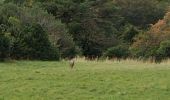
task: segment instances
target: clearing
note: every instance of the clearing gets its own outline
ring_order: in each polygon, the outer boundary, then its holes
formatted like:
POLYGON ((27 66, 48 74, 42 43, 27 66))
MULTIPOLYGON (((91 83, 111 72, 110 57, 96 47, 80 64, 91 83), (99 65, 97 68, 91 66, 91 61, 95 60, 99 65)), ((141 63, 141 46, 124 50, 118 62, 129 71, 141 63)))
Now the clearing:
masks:
POLYGON ((29 61, 18 61, 6 63, 0 63, 0 100, 170 100, 170 62, 159 64, 155 64, 138 62, 129 60, 120 62, 114 61, 113 62, 109 61, 90 61, 78 60, 73 70, 70 69, 67 61, 53 62, 29 61))

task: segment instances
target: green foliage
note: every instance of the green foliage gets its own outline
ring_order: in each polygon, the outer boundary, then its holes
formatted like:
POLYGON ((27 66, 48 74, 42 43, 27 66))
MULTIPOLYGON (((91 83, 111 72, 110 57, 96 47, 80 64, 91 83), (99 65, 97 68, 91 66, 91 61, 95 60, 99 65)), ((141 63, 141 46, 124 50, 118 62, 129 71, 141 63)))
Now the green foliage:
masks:
POLYGON ((57 43, 60 53, 61 57, 64 58, 73 58, 74 57, 81 52, 78 48, 77 46, 76 48, 75 41, 74 43, 73 39, 69 34, 65 33, 65 35, 64 35, 59 39, 57 43))
POLYGON ((2 16, 3 17, 8 19, 10 17, 16 17, 17 19, 18 15, 19 17, 22 11, 22 9, 16 5, 12 3, 7 3, 9 4, 3 4, 3 5, 0 12, 1 12, 2 16))
POLYGON ((46 9, 49 13, 53 14, 56 18, 60 18, 62 22, 66 24, 68 28, 68 32, 73 36, 73 39, 76 43, 82 50, 83 54, 86 56, 101 56, 103 51, 109 47, 115 45, 117 40, 114 35, 116 33, 116 29, 114 24, 112 23, 116 23, 118 18, 113 13, 117 10, 116 9, 113 3, 109 1, 110 2, 104 1, 105 2, 95 1, 87 1, 79 0, 81 1, 67 0, 63 1, 59 0, 56 0, 56 2, 43 2, 42 7, 46 9), (96 9, 99 9, 99 12, 96 11, 96 9), (102 41, 104 42, 99 42, 102 41))
POLYGON ((23 11, 25 11, 27 16, 24 16, 26 17, 22 19, 24 23, 32 23, 36 22, 41 25, 44 30, 44 32, 45 30, 47 34, 48 32, 49 39, 52 44, 55 48, 58 48, 60 53, 61 57, 65 58, 71 56, 75 56, 77 51, 75 47, 76 47, 75 43, 72 38, 72 37, 68 32, 68 30, 67 30, 65 25, 63 23, 62 24, 60 20, 56 20, 55 17, 50 14, 49 14, 37 6, 32 6, 34 7, 30 9, 28 8, 23 11), (29 19, 30 20, 25 20, 25 19, 29 19), (42 21, 43 19, 43 23, 42 21), (32 17, 29 17, 30 16, 32 17))
MULTIPOLYGON (((134 1, 130 0, 4 0, 4 4, 0 4, 0 26, 4 33, 9 33, 11 41, 11 57, 17 59, 17 58, 24 59, 33 59, 38 60, 41 58, 47 60, 55 57, 48 58, 44 53, 44 56, 40 55, 43 51, 37 52, 37 55, 33 55, 33 53, 27 53, 30 52, 37 51, 38 48, 45 48, 49 46, 48 49, 54 51, 47 55, 52 55, 56 56, 60 55, 61 58, 71 58, 79 54, 91 58, 103 56, 104 52, 110 48, 114 47, 119 44, 124 44, 120 49, 128 49, 131 44, 131 50, 131 56, 147 58, 151 56, 156 56, 158 47, 159 49, 159 44, 165 36, 161 35, 157 35, 145 34, 141 37, 136 35, 140 33, 149 29, 150 24, 154 24, 155 22, 163 17, 167 8, 169 1, 159 0, 138 0, 134 1), (45 41, 41 42, 47 44, 42 46, 33 46, 38 44, 38 36, 34 36, 35 33, 44 36, 44 37, 39 36, 45 41), (25 41, 28 37, 32 42, 25 41), (34 26, 39 25, 39 28, 34 26), (155 40, 159 41, 154 43, 155 40), (33 40, 35 37, 35 41, 33 40), (36 57, 39 56, 40 58, 36 57)), ((118 59, 122 53, 120 53, 116 55, 118 59)))
POLYGON ((9 58, 10 54, 10 46, 11 48, 10 43, 10 39, 8 35, 4 33, 0 32, 0 61, 4 61, 5 59, 9 58))
POLYGON ((22 4, 27 0, 4 0, 5 3, 7 3, 11 2, 17 4, 22 4))
POLYGON ((161 17, 162 19, 166 11, 166 6, 162 5, 162 3, 161 3, 156 0, 132 0, 134 1, 130 0, 116 0, 116 4, 117 4, 119 8, 120 6, 120 13, 125 19, 125 20, 133 25, 144 28, 144 29, 149 27, 150 24, 153 24, 156 23, 161 17))
POLYGON ((150 58, 154 58, 157 61, 161 61, 162 59, 169 58, 169 40, 170 36, 169 32, 170 26, 169 28, 170 13, 167 13, 164 18, 165 19, 159 20, 154 26, 153 24, 149 31, 143 34, 139 35, 136 39, 136 40, 131 47, 132 54, 137 57, 148 58, 146 59, 150 58))
POLYGON ((128 24, 123 27, 122 28, 122 33, 120 33, 120 36, 119 36, 121 40, 125 43, 132 44, 134 42, 134 38, 140 33, 140 30, 136 27, 132 25, 128 24))
POLYGON ((158 50, 158 54, 160 54, 166 57, 170 57, 170 50, 169 52, 170 48, 170 41, 169 40, 161 42, 160 47, 158 50))
POLYGON ((160 60, 165 59, 170 57, 170 41, 168 40, 161 42, 160 46, 157 51, 157 60, 160 60))
MULTIPOLYGON (((59 20, 55 20, 55 18, 37 6, 33 6, 32 8, 25 7, 25 8, 21 10, 21 7, 17 7, 16 5, 12 4, 5 4, 2 8, 1 12, 2 12, 3 15, 1 19, 2 19, 2 23, 1 26, 3 26, 4 30, 10 33, 13 39, 12 43, 14 47, 13 48, 12 54, 12 58, 23 59, 33 59, 47 60, 47 57, 49 60, 56 59, 58 59, 60 54, 58 54, 59 52, 58 50, 61 50, 65 55, 65 52, 69 52, 69 50, 72 51, 75 45, 73 41, 68 34, 66 29, 64 25, 59 20), (36 33, 40 35, 45 36, 46 38, 44 38, 40 37, 45 40, 44 41, 43 43, 47 42, 51 47, 47 49, 52 50, 51 52, 46 51, 48 52, 46 53, 51 53, 48 57, 44 53, 44 57, 39 56, 40 54, 35 55, 27 52, 31 52, 29 50, 33 51, 37 51, 35 50, 29 49, 32 48, 36 47, 37 46, 31 47, 33 46, 30 47, 30 45, 38 45, 39 44, 35 44, 40 40, 34 41, 27 41, 27 42, 23 39, 28 38, 31 40, 31 39, 39 37, 34 37, 33 33, 36 33), (33 32, 36 31, 35 28, 28 25, 39 24, 41 28, 38 30, 37 28, 37 32, 33 32), (64 42, 64 44, 60 44, 59 41, 61 38, 64 42), (67 49, 66 51, 65 49, 61 47, 66 47, 67 49), (13 13, 9 13, 12 12, 17 12, 17 14, 13 13), (41 29, 45 34, 42 34, 41 29), (34 42, 35 43, 30 43, 30 42, 34 42), (49 41, 50 39, 50 43, 48 43, 49 41), (46 36, 45 33, 46 34, 48 35, 46 36), (56 54, 54 53, 55 51, 56 53, 56 54), (34 58, 33 56, 34 56, 36 57, 34 58), (47 38, 48 38, 48 40, 46 39, 47 38), (6 13, 5 11, 6 9, 6 13), (31 34, 32 32, 32 36, 31 34), (59 48, 60 45, 60 49, 59 48)), ((41 45, 45 47, 42 48, 47 48, 46 45, 41 45)), ((40 51, 43 52, 45 53, 45 51, 40 51)))
POLYGON ((107 50, 104 55, 105 57, 114 58, 125 58, 129 56, 129 52, 128 47, 127 47, 123 45, 117 45, 119 46, 112 47, 107 50))
POLYGON ((151 34, 139 34, 139 35, 136 39, 136 40, 130 48, 131 54, 132 56, 136 58, 136 57, 142 59, 155 58, 157 54, 157 49, 159 48, 159 44, 156 43, 159 42, 154 40, 157 40, 155 39, 160 37, 153 37, 151 34))
POLYGON ((29 25, 24 27, 23 31, 21 32, 14 43, 13 56, 18 58, 19 59, 27 59, 48 60, 57 60, 59 59, 59 55, 56 48, 56 51, 52 46, 48 38, 48 36, 39 24, 32 24, 34 25, 29 25))

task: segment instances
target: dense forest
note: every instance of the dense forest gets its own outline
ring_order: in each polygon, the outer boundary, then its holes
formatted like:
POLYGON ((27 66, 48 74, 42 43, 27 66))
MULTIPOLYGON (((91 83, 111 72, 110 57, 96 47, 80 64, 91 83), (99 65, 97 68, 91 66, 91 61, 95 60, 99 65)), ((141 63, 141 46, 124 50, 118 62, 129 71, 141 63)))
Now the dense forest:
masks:
POLYGON ((160 61, 166 59, 170 57, 170 19, 169 0, 0 0, 0 61, 3 61, 7 59, 24 60, 57 60, 69 58, 72 58, 76 56, 84 56, 89 59, 100 58, 107 58, 111 59, 113 58, 124 59, 128 58, 143 59, 152 59, 155 61, 160 61))

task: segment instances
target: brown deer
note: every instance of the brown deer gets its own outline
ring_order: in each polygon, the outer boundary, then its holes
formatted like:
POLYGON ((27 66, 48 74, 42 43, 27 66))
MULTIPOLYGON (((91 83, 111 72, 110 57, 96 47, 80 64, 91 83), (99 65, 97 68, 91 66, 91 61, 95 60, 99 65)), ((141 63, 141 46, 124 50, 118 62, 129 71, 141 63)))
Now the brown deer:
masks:
POLYGON ((72 70, 75 64, 75 60, 73 59, 72 58, 69 62, 70 67, 72 70))

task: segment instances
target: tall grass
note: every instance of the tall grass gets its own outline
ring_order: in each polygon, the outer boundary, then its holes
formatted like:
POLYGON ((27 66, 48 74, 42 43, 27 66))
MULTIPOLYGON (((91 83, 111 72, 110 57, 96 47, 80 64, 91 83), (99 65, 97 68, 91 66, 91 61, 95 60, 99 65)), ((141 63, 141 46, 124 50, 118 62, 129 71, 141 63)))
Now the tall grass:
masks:
MULTIPOLYGON (((137 59, 128 58, 126 59, 116 59, 118 58, 111 59, 105 58, 107 59, 98 59, 98 58, 91 60, 87 59, 84 57, 78 57, 74 58, 76 62, 102 62, 115 63, 115 62, 118 63, 116 62, 125 63, 131 63, 142 64, 140 63, 145 64, 170 64, 170 59, 168 59, 164 60, 159 63, 157 63, 152 59, 143 60, 137 59)), ((64 60, 62 61, 68 61, 66 60, 62 59, 64 60)))

